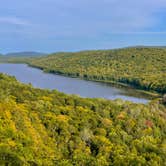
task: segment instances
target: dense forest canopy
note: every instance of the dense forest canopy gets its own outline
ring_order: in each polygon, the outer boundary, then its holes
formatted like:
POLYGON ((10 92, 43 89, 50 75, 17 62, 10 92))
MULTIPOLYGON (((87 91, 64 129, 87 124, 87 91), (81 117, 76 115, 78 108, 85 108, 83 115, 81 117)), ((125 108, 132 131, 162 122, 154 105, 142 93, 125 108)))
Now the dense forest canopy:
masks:
POLYGON ((121 100, 112 101, 101 99, 87 99, 65 94, 55 91, 35 89, 30 85, 25 85, 15 80, 15 78, 0 74, 0 165, 4 166, 9 165, 17 166, 28 165, 49 165, 70 166, 74 165, 91 166, 126 165, 141 165, 148 166, 165 165, 166 161, 166 107, 157 100, 152 101, 148 104, 136 104, 129 102, 125 102, 121 100))
POLYGON ((68 76, 79 77, 90 80, 104 81, 108 82, 112 81, 119 82, 132 85, 132 86, 146 90, 156 91, 160 93, 166 93, 166 49, 158 48, 136 48, 130 48, 110 50, 86 51, 79 52, 73 53, 58 53, 43 57, 39 58, 25 59, 24 58, 20 59, 13 59, 8 60, 11 62, 26 62, 33 66, 38 67, 42 69, 47 72, 51 72, 59 74, 67 75, 68 76))

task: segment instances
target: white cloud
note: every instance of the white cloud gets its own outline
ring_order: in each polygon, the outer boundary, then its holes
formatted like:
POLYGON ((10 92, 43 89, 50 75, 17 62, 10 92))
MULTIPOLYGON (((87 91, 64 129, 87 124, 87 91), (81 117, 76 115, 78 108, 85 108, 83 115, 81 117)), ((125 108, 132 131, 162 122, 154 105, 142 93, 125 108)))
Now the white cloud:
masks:
MULTIPOLYGON (((86 24, 90 30, 92 28, 99 31, 102 30, 114 32, 120 32, 124 31, 125 32, 146 30, 154 27, 158 25, 161 21, 157 15, 158 15, 158 13, 165 9, 166 9, 166 0, 90 0, 92 1, 86 0, 79 1, 77 0, 72 0, 68 1, 64 0, 57 0, 57 6, 63 6, 65 10, 63 11, 67 13, 69 18, 68 20, 72 21, 73 20, 69 17, 71 15, 74 21, 77 22, 77 26, 76 24, 77 29, 81 27, 85 27, 86 24)), ((46 2, 53 2, 53 0, 49 0, 46 2)))
MULTIPOLYGON (((7 24, 18 25, 21 27, 25 27, 20 32, 20 28, 17 33, 20 33, 29 37, 31 36, 44 38, 55 37, 69 38, 82 36, 85 37, 99 37, 104 34, 119 33, 119 34, 126 33, 135 33, 139 34, 144 33, 154 34, 165 33, 166 29, 161 25, 162 20, 157 14, 161 12, 165 13, 164 9, 166 9, 166 0, 69 0, 71 1, 63 0, 41 0, 31 1, 33 0, 26 1, 26 3, 21 0, 17 0, 10 3, 7 2, 11 0, 7 0, 6 5, 6 9, 15 11, 15 15, 22 16, 22 17, 0 17, 0 24, 7 24), (26 7, 26 11, 30 11, 30 14, 28 14, 28 21, 23 18, 27 18, 27 14, 23 11, 26 7), (160 32, 161 28, 163 30, 160 32), (29 23, 33 22, 34 24, 29 23)), ((10 32, 13 27, 8 26, 7 30, 10 32)), ((0 6, 0 10, 5 8, 0 6)), ((4 27, 0 27, 2 29, 4 27)))
POLYGON ((0 17, 0 24, 9 24, 23 26, 28 26, 31 24, 27 21, 16 17, 0 17))

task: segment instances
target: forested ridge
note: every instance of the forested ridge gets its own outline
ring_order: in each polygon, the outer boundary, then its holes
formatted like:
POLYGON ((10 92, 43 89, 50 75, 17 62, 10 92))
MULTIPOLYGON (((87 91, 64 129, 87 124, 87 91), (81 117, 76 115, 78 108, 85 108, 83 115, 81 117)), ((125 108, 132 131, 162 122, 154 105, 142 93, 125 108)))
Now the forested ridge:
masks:
POLYGON ((98 81, 113 82, 111 81, 118 82, 127 84, 141 89, 155 91, 161 93, 166 93, 166 49, 158 48, 126 48, 124 49, 107 50, 89 51, 85 51, 73 53, 58 53, 43 57, 39 58, 25 59, 10 59, 10 62, 25 62, 32 66, 38 67, 42 69, 47 72, 53 72, 51 73, 61 74, 74 77, 79 77, 85 79, 98 81))
POLYGON ((166 165, 166 108, 160 100, 155 100, 146 105, 142 104, 136 104, 120 100, 112 101, 101 99, 89 99, 77 97, 78 96, 68 95, 55 91, 35 89, 30 85, 25 85, 17 81, 15 78, 0 74, 0 165, 4 166, 9 165, 17 166, 28 165, 42 165, 46 166, 53 165, 66 166, 79 165, 84 166, 133 165, 149 166, 166 165))

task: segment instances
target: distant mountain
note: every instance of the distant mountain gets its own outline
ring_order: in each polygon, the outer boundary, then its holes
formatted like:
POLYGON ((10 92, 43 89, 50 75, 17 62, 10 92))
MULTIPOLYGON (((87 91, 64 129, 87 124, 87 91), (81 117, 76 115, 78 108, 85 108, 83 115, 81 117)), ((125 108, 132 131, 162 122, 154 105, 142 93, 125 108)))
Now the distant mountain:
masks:
POLYGON ((28 51, 30 52, 17 52, 5 54, 5 56, 12 57, 23 57, 21 56, 25 57, 29 57, 42 56, 46 55, 48 54, 37 52, 32 52, 28 51))

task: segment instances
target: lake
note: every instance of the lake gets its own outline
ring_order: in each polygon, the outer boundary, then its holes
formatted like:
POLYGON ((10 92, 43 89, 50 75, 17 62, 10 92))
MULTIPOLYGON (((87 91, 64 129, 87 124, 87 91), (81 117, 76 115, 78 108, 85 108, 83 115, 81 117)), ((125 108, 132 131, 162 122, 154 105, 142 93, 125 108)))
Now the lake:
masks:
POLYGON ((55 89, 61 92, 63 92, 67 94, 74 94, 78 95, 82 97, 95 98, 102 98, 114 100, 119 98, 124 100, 131 101, 137 103, 147 103, 149 100, 146 95, 132 88, 128 88, 116 87, 110 84, 106 83, 96 82, 83 80, 76 78, 72 78, 43 72, 42 70, 35 68, 27 66, 29 65, 23 64, 0 64, 0 71, 1 73, 5 73, 12 76, 15 76, 18 81, 25 83, 31 83, 34 87, 44 89, 51 89, 51 90, 55 89))

